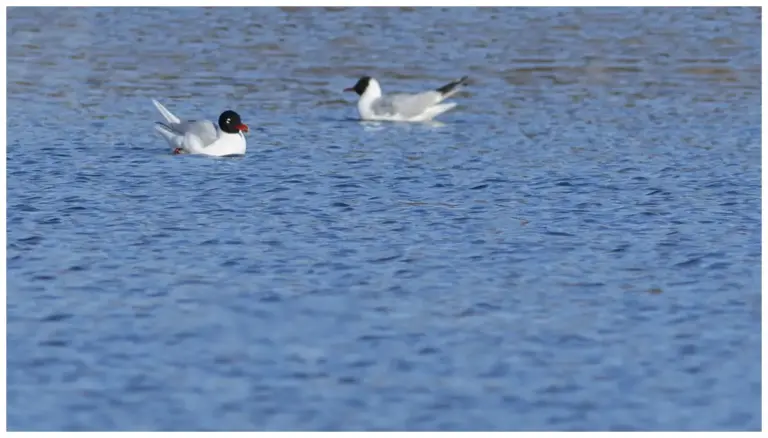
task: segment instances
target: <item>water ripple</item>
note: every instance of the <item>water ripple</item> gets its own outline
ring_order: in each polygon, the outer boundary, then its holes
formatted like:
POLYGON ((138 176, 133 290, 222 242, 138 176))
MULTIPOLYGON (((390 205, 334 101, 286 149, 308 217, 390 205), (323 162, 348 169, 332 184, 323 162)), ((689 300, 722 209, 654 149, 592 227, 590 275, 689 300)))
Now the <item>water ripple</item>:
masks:
POLYGON ((14 430, 757 430, 761 425, 760 164, 760 9, 748 8, 245 8, 233 13, 227 8, 8 8, 7 268, 8 427, 14 430), (379 77, 386 91, 417 91, 469 74, 473 81, 440 124, 402 125, 358 122, 352 98, 340 91, 364 73, 379 77), (215 117, 222 108, 235 108, 251 126, 248 155, 237 160, 171 156, 151 127, 158 117, 149 99, 159 98, 184 117, 215 117))

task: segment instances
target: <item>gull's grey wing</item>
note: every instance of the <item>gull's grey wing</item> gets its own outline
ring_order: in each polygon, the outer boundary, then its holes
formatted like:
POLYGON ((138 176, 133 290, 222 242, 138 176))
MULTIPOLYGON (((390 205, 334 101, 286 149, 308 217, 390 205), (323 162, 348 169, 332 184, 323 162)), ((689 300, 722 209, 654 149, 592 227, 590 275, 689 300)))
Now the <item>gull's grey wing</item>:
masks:
POLYGON ((407 118, 413 117, 423 113, 427 109, 454 95, 463 86, 467 84, 468 76, 463 76, 461 79, 455 80, 436 89, 420 93, 414 94, 399 93, 380 97, 372 105, 372 109, 374 114, 382 116, 386 115, 393 116, 397 114, 407 118))
POLYGON ((167 126, 173 131, 181 135, 192 134, 199 138, 202 146, 205 147, 215 142, 218 138, 218 133, 216 127, 211 121, 203 120, 197 121, 192 120, 188 121, 182 121, 181 123, 167 124, 167 126))
POLYGON ((422 113, 428 108, 438 103, 443 100, 443 95, 437 91, 428 91, 423 93, 413 94, 393 94, 383 96, 373 102, 372 107, 374 114, 379 115, 388 115, 393 116, 397 114, 407 118, 413 117, 422 113))

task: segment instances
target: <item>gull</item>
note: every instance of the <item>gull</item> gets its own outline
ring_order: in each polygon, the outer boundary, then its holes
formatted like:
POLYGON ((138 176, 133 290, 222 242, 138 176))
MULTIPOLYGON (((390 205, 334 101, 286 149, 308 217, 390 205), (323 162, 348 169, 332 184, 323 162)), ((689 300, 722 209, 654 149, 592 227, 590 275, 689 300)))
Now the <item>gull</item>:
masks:
POLYGON ((360 96, 358 102, 357 107, 362 120, 379 121, 402 121, 415 122, 428 121, 441 114, 455 107, 456 103, 451 102, 443 103, 443 101, 457 93, 467 82, 468 77, 466 76, 451 82, 436 89, 414 94, 398 93, 384 96, 378 81, 370 76, 362 76, 354 86, 343 90, 355 92, 360 96))

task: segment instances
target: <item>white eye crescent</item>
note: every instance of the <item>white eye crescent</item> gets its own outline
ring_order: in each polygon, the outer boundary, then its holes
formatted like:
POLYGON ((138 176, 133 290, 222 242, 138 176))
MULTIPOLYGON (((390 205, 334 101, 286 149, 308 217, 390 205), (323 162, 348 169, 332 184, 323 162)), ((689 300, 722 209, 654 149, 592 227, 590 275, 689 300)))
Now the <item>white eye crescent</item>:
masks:
POLYGON ((226 123, 231 123, 231 118, 227 118, 226 121, 226 123))

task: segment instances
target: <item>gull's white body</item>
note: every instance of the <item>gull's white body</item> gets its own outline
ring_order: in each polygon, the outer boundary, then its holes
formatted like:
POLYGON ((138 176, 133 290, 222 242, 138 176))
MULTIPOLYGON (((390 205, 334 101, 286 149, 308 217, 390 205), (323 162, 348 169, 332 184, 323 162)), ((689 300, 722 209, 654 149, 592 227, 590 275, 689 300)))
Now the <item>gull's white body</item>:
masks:
POLYGON ((414 94, 408 94, 400 93, 383 96, 380 85, 376 79, 371 78, 365 91, 359 98, 357 105, 360 116, 363 120, 378 121, 396 121, 417 122, 428 121, 441 114, 455 107, 457 103, 440 103, 460 90, 455 89, 445 94, 435 90, 414 94))
POLYGON ((224 132, 210 120, 192 121, 182 121, 156 100, 152 101, 168 123, 156 123, 155 129, 169 144, 173 148, 181 149, 184 153, 214 156, 244 155, 246 151, 246 140, 242 131, 235 134, 224 132))

